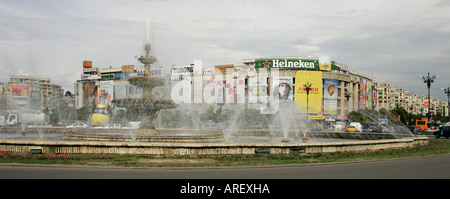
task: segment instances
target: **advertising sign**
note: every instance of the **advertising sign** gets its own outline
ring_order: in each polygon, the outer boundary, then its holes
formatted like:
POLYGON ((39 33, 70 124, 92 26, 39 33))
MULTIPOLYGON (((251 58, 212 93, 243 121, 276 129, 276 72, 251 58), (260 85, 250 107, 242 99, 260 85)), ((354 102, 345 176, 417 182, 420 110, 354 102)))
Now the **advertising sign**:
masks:
MULTIPOLYGON (((284 58, 281 58, 277 59, 256 59, 255 62, 255 69, 264 68, 290 69, 293 70, 313 70, 317 71, 321 70, 321 68, 319 64, 319 60, 315 59, 302 59, 288 58, 282 59, 284 58)), ((324 60, 328 61, 323 63, 330 63, 329 67, 324 64, 322 66, 323 70, 329 71, 330 70, 335 70, 335 62, 324 59, 324 60)))
POLYGON ((223 73, 226 73, 227 70, 233 70, 234 68, 234 64, 228 64, 224 65, 215 65, 214 68, 219 70, 223 73))
POLYGON ((376 109, 377 105, 377 85, 375 82, 372 89, 372 108, 375 109, 376 109))
POLYGON ((272 94, 275 103, 281 102, 280 103, 280 104, 290 102, 288 101, 293 101, 293 89, 294 89, 292 77, 273 77, 273 96, 272 94))
POLYGON ((251 109, 259 109, 265 107, 267 102, 267 78, 248 78, 248 86, 247 90, 248 94, 248 108, 251 109))
POLYGON ((81 77, 81 79, 89 79, 90 77, 90 75, 88 74, 82 74, 81 77))
POLYGON ((372 108, 372 86, 373 82, 369 80, 367 80, 366 83, 366 92, 365 101, 366 109, 371 110, 372 108))
POLYGON ((113 73, 109 73, 107 74, 101 74, 100 78, 102 81, 107 80, 114 80, 115 78, 115 74, 113 73))
POLYGON ((17 97, 28 97, 29 95, 29 87, 27 86, 12 86, 12 96, 17 97))
POLYGON ((138 98, 142 98, 142 89, 140 87, 130 84, 128 84, 127 86, 126 84, 127 98, 134 98, 134 99, 138 98))
POLYGON ((99 104, 102 104, 106 106, 110 106, 113 99, 113 90, 114 92, 113 81, 111 80, 109 81, 101 81, 100 84, 99 100, 99 104))
POLYGON ((86 68, 92 68, 92 61, 83 61, 83 67, 86 68))
POLYGON ((114 87, 114 99, 123 99, 127 98, 127 90, 126 85, 117 85, 115 86, 114 87))
POLYGON ((96 90, 95 86, 95 82, 84 82, 83 85, 83 106, 90 106, 94 105, 94 98, 96 90))
POLYGON ((295 103, 298 111, 306 113, 307 106, 309 114, 322 114, 322 93, 323 89, 322 76, 322 71, 311 71, 297 70, 295 77, 295 103), (311 84, 310 88, 309 95, 307 95, 307 86, 311 84))
POLYGON ((111 73, 101 74, 100 79, 101 80, 103 81, 108 80, 117 80, 121 79, 125 80, 129 78, 130 76, 131 75, 127 72, 125 73, 111 73))
POLYGON ((323 56, 319 57, 319 64, 320 70, 327 71, 331 71, 331 58, 328 56, 323 56))
POLYGON ((337 98, 338 88, 338 80, 336 79, 324 79, 324 89, 323 93, 324 103, 323 102, 324 110, 324 114, 326 115, 330 115, 335 116, 337 113, 337 102, 338 96, 337 98))
POLYGON ((135 76, 140 77, 144 77, 145 75, 145 70, 137 70, 136 73, 137 75, 135 76))
POLYGON ((75 106, 77 109, 82 108, 83 104, 83 97, 82 93, 83 93, 82 87, 82 83, 81 82, 77 82, 75 83, 74 84, 75 98, 75 106))
POLYGON ((134 65, 123 65, 122 68, 122 73, 133 72, 134 70, 134 65))
POLYGON ((364 79, 362 79, 360 83, 359 100, 358 108, 364 110, 366 109, 366 97, 365 99, 366 93, 366 80, 364 79))

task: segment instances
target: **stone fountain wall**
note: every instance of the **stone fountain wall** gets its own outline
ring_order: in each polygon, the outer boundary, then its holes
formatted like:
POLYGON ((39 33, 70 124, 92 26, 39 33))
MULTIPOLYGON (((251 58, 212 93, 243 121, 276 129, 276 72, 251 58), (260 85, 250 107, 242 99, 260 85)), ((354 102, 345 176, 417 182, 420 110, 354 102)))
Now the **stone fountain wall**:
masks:
POLYGON ((100 142, 56 141, 18 140, 0 140, 0 151, 14 152, 19 153, 27 153, 31 151, 41 151, 42 153, 61 154, 136 154, 162 156, 190 156, 213 155, 239 155, 254 154, 258 151, 264 151, 273 154, 313 153, 320 153, 354 151, 378 150, 382 149, 414 147, 414 146, 428 144, 428 137, 409 137, 400 139, 375 140, 344 142, 299 143, 154 143, 132 142, 100 142))

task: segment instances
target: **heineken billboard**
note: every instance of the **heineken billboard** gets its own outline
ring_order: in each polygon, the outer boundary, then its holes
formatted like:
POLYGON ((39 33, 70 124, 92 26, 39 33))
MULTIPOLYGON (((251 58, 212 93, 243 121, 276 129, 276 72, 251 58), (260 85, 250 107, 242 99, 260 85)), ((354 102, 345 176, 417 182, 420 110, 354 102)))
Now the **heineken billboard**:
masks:
POLYGON ((315 59, 300 59, 290 58, 282 59, 284 58, 280 58, 276 59, 255 59, 255 69, 264 68, 275 68, 282 69, 303 70, 310 70, 321 71, 319 70, 326 71, 335 70, 335 62, 333 61, 329 61, 329 63, 320 63, 319 65, 319 60, 315 59))

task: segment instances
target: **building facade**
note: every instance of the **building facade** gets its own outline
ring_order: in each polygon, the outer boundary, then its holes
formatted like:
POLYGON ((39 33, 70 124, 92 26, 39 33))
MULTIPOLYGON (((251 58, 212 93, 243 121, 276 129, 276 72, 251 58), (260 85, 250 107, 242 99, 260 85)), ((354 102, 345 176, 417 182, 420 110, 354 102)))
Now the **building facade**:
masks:
MULTIPOLYGON (((142 90, 136 86, 129 83, 128 79, 132 77, 143 77, 145 71, 144 66, 125 65, 121 67, 109 68, 104 68, 92 67, 92 61, 83 61, 83 72, 79 80, 76 80, 74 85, 75 105, 76 108, 80 108, 84 106, 94 107, 99 104, 103 104, 107 106, 112 106, 111 102, 113 99, 136 98, 141 98, 143 94, 142 90)), ((162 68, 150 69, 150 76, 162 76, 162 68)))
POLYGON ((268 77, 268 94, 272 100, 277 93, 276 90, 280 78, 286 80, 293 85, 294 94, 292 99, 297 106, 298 104, 301 110, 305 105, 305 89, 308 84, 314 83, 311 87, 306 104, 307 104, 308 113, 311 118, 319 119, 324 119, 328 121, 347 120, 347 114, 352 111, 363 109, 378 110, 377 101, 372 99, 376 98, 376 92, 372 92, 377 88, 374 78, 348 69, 343 64, 330 60, 329 57, 321 57, 317 58, 309 57, 265 57, 267 58, 247 59, 243 60, 244 65, 257 70, 265 69, 272 70, 278 69, 278 77, 268 77))
POLYGON ((436 115, 449 116, 448 106, 448 102, 442 101, 438 99, 431 97, 430 102, 431 103, 428 107, 428 97, 419 95, 402 88, 397 88, 391 87, 391 85, 387 83, 379 83, 378 86, 378 104, 380 108, 384 108, 388 110, 393 109, 397 107, 401 107, 405 109, 409 113, 417 115, 425 115, 430 111, 431 115, 436 115))
POLYGON ((51 83, 51 79, 47 78, 34 77, 24 73, 20 70, 18 74, 10 76, 10 81, 6 83, 1 83, 1 98, 2 102, 0 108, 3 111, 8 111, 25 109, 42 110, 47 109, 51 110, 63 97, 64 91, 61 86, 51 83))
MULTIPOLYGON (((373 77, 348 69, 345 65, 328 59, 323 63, 322 57, 265 57, 261 58, 243 59, 242 65, 227 64, 211 67, 192 64, 184 66, 173 66, 169 72, 163 73, 162 68, 151 68, 150 75, 162 77, 167 79, 167 90, 160 92, 164 95, 152 94, 153 98, 172 98, 170 90, 181 84, 188 94, 188 103, 180 105, 186 108, 202 112, 207 110, 208 106, 204 106, 205 103, 231 109, 235 106, 244 104, 245 108, 262 110, 273 105, 278 100, 294 104, 301 114, 307 113, 310 119, 331 121, 347 120, 347 116, 351 111, 364 110, 394 109, 396 107, 402 107, 409 112, 415 114, 427 114, 423 104, 428 101, 426 97, 415 94, 401 88, 393 88, 387 83, 377 83, 373 77), (281 95, 280 85, 288 86, 290 90, 281 95), (213 92, 213 103, 203 95, 213 92), (306 87, 309 83, 313 83, 308 94, 306 94, 306 87), (206 91, 212 85, 212 90, 206 91)), ((128 78, 144 76, 144 66, 125 65, 117 68, 100 68, 89 66, 83 66, 83 73, 80 78, 75 84, 75 104, 78 109, 84 106, 94 107, 98 104, 112 105, 110 103, 113 99, 134 98, 142 98, 142 90, 128 82, 128 78)), ((432 98, 430 108, 433 114, 442 114, 448 117, 448 103, 432 98)))

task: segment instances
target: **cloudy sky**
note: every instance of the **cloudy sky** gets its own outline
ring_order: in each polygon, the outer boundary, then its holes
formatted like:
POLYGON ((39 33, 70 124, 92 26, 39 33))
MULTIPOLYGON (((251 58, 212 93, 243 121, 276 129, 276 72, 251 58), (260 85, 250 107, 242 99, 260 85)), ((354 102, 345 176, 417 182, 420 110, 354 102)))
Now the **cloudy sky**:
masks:
POLYGON ((275 56, 329 56, 334 60, 348 65, 349 69, 375 77, 377 82, 388 83, 395 87, 405 88, 417 94, 426 95, 427 91, 426 86, 416 75, 436 74, 440 76, 432 86, 432 96, 445 100, 448 99, 440 88, 450 86, 450 1, 444 0, 340 0, 288 1, 242 0, 214 1, 191 0, 187 1, 175 0, 63 0, 5 0, 0 3, 0 82, 6 82, 11 74, 16 74, 20 68, 28 75, 51 78, 52 82, 63 86, 65 90, 73 91, 73 84, 82 74, 82 60, 92 60, 94 67, 118 67, 131 64, 140 65, 135 57, 144 54, 143 46, 145 41, 145 24, 148 18, 151 22, 151 31, 152 55, 158 59, 157 66, 168 68, 173 65, 189 65, 195 59, 203 59, 203 66, 212 66, 216 64, 242 64, 242 59, 275 56))

